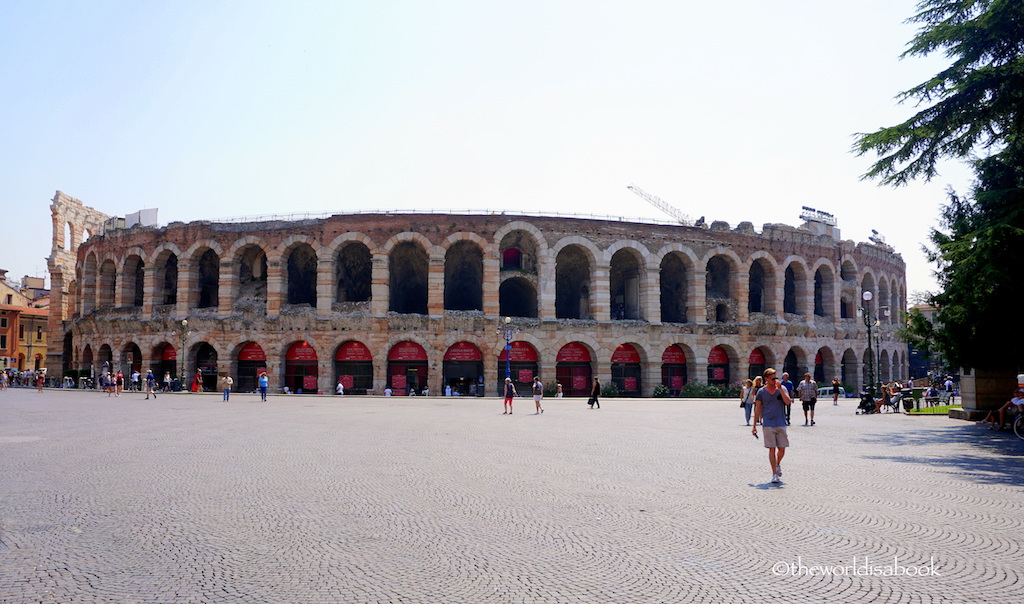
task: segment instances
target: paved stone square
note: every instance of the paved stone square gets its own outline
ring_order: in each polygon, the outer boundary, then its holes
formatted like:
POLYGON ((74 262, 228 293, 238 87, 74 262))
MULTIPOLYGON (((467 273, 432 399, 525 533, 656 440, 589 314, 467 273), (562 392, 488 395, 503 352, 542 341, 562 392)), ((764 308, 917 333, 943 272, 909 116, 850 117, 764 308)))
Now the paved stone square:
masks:
POLYGON ((582 399, 548 400, 543 415, 532 415, 532 400, 518 399, 514 416, 502 416, 500 399, 277 396, 262 404, 255 395, 162 395, 154 401, 134 393, 115 398, 94 392, 11 390, 0 393, 0 602, 637 602, 1020 602, 1024 597, 1024 440, 946 418, 853 415, 854 400, 819 404, 818 426, 805 428, 796 409, 782 485, 772 486, 763 443, 750 435, 736 401, 605 399, 600 410, 589 410, 582 399))

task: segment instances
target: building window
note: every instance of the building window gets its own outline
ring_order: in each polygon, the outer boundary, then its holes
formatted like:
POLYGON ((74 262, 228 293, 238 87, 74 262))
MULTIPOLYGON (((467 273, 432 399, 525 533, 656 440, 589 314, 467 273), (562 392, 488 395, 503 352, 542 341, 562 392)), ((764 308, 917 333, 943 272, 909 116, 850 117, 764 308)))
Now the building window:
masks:
POLYGON ((19 326, 19 340, 24 340, 24 325, 22 324, 20 325, 19 326))
POLYGON ((6 304, 8 305, 12 305, 13 301, 13 296, 12 294, 8 294, 7 296, 6 294, 6 304))
POLYGON ((0 329, 6 329, 8 326, 8 319, 5 317, 1 318, 0 319, 0 329))
POLYGON ((36 341, 41 341, 43 336, 43 327, 41 326, 37 326, 36 337, 36 341))
POLYGON ((7 335, 5 334, 0 334, 0 349, 5 350, 7 349, 7 335))

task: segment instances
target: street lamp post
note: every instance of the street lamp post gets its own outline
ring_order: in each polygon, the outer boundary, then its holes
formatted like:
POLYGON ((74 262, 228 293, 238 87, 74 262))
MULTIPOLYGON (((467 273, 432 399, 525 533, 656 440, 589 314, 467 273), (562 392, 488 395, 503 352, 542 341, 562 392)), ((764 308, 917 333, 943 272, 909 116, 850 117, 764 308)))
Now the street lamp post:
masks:
POLYGON ((514 336, 519 330, 517 327, 513 326, 511 317, 505 317, 503 320, 503 324, 499 324, 497 331, 498 333, 502 334, 505 341, 506 365, 506 379, 511 377, 510 363, 511 355, 511 342, 514 336))
POLYGON ((873 297, 872 291, 864 291, 862 295, 863 304, 862 307, 862 317, 867 330, 867 336, 868 344, 867 348, 868 364, 868 378, 867 391, 868 395, 874 398, 875 371, 874 354, 872 346, 872 327, 874 326, 875 320, 870 311, 870 303, 873 297))
POLYGON ((186 352, 186 342, 190 332, 187 319, 183 319, 181 322, 180 335, 181 345, 179 353, 179 391, 184 391, 185 377, 185 361, 187 357, 186 352))

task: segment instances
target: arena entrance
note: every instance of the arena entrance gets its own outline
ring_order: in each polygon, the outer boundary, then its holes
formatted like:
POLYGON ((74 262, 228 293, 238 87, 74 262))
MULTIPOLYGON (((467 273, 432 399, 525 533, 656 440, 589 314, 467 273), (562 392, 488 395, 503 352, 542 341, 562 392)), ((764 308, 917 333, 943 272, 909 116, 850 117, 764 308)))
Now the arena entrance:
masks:
POLYGON ((664 350, 662 357, 662 383, 669 391, 670 396, 680 396, 687 382, 687 370, 685 353, 679 345, 671 345, 664 350))
POLYGON ((640 397, 642 388, 641 379, 642 371, 640 354, 632 344, 622 344, 617 347, 611 358, 611 370, 612 382, 622 396, 640 397))
POLYGON ((530 343, 519 341, 510 342, 511 355, 507 349, 503 349, 498 358, 497 369, 498 382, 496 388, 496 394, 501 395, 504 390, 504 381, 507 371, 514 382, 518 382, 517 389, 520 393, 524 394, 529 391, 523 389, 533 382, 533 377, 538 374, 538 356, 535 348, 530 343))
POLYGON ((373 377, 372 356, 370 350, 360 342, 350 341, 342 344, 338 349, 335 356, 335 383, 341 381, 345 394, 354 394, 365 395, 368 391, 373 389, 373 377))
POLYGON ((318 389, 318 357, 314 348, 306 340, 292 344, 288 349, 285 358, 285 368, 284 385, 291 393, 316 393, 318 389))
POLYGON ((414 393, 419 394, 427 387, 428 370, 427 355, 422 346, 412 341, 403 341, 393 346, 388 355, 387 384, 391 389, 394 396, 403 396, 414 393))
POLYGON ((444 394, 448 394, 450 387, 452 395, 465 396, 483 396, 483 369, 482 354, 479 348, 470 342, 459 342, 450 346, 443 357, 443 381, 444 394))
POLYGON ((242 346, 237 355, 237 374, 234 389, 239 392, 255 392, 257 389, 258 377, 260 373, 266 371, 267 361, 266 356, 262 348, 254 342, 248 342, 242 346))
POLYGON ((584 345, 578 342, 572 342, 562 347, 556 358, 556 380, 563 385, 563 390, 566 396, 589 396, 592 385, 592 369, 590 352, 584 345))

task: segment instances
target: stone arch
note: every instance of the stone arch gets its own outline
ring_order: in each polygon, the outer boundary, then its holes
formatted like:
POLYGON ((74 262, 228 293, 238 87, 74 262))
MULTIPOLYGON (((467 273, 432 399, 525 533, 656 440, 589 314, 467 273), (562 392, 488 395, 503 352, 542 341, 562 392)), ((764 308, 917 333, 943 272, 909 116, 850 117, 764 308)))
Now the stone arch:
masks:
POLYGON ((293 236, 283 242, 281 255, 282 263, 285 268, 286 295, 285 302, 291 305, 307 305, 315 308, 317 303, 317 271, 320 246, 316 241, 306 237, 293 236))
POLYGON ((83 266, 81 280, 82 287, 81 304, 81 313, 83 316, 93 311, 96 305, 96 295, 98 280, 99 262, 95 252, 89 252, 86 256, 83 266))
POLYGON ((235 276, 238 286, 235 294, 234 307, 239 308, 244 308, 246 302, 256 304, 265 308, 267 298, 269 269, 267 253, 262 240, 249 236, 238 241, 229 249, 227 257, 229 262, 237 262, 237 271, 235 276))
POLYGON ((126 306, 139 307, 143 306, 145 294, 145 264, 143 260, 144 251, 138 248, 132 248, 122 264, 122 291, 123 301, 126 306))
POLYGON ((179 271, 178 264, 181 251, 175 244, 167 242, 157 247, 150 256, 150 263, 154 268, 154 305, 169 305, 176 304, 178 293, 178 275, 179 271))
POLYGON ((749 263, 747 267, 748 279, 748 313, 758 312, 763 313, 773 313, 776 307, 776 300, 778 264, 773 256, 766 252, 760 251, 751 255, 748 259, 749 263))
POLYGON ((483 239, 474 235, 475 239, 467 237, 452 241, 453 234, 446 242, 444 264, 444 309, 460 311, 483 311, 483 264, 484 252, 483 239))
POLYGON ((555 312, 557 319, 592 319, 594 315, 593 298, 593 273, 595 265, 594 249, 587 246, 590 242, 577 237, 563 239, 555 247, 555 312), (568 242, 567 239, 578 239, 584 242, 568 242))
POLYGON ((530 280, 522 276, 513 276, 502 280, 499 289, 499 315, 506 316, 538 318, 539 314, 537 288, 530 280))
POLYGON ((855 282, 858 280, 859 268, 855 260, 848 256, 843 256, 840 266, 840 279, 844 281, 855 282))
POLYGON ((659 268, 660 304, 661 321, 667 323, 684 323, 688 322, 689 292, 693 280, 692 276, 694 271, 693 258, 680 251, 672 251, 663 255, 659 268))
POLYGON ((386 246, 389 264, 389 311, 400 313, 428 314, 429 255, 424 244, 427 239, 421 237, 408 237, 396 242, 394 237, 386 246))
POLYGON ((618 242, 605 251, 609 267, 609 305, 612 319, 640 320, 644 318, 643 311, 645 300, 643 284, 647 281, 646 272, 645 253, 649 253, 643 245, 626 242, 618 242))
POLYGON ((100 264, 98 272, 98 284, 97 305, 100 307, 111 307, 115 304, 117 288, 117 265, 113 258, 106 258, 100 264))
POLYGON ((890 305, 891 299, 889 283, 889 278, 885 275, 881 275, 879 278, 877 295, 878 301, 879 314, 878 319, 883 324, 891 324, 893 315, 895 314, 895 310, 890 305))
POLYGON ((807 310, 806 298, 808 271, 805 261, 801 257, 790 256, 782 263, 786 267, 784 273, 783 302, 783 309, 784 313, 805 315, 807 310))
MULTIPOLYGON (((495 232, 494 239, 497 245, 501 270, 511 270, 520 271, 530 274, 538 274, 542 258, 546 257, 548 251, 545 236, 536 226, 524 221, 511 221, 500 228, 495 232)), ((485 245, 480 247, 487 249, 485 245)))
POLYGON ((835 266, 826 259, 819 259, 813 266, 814 271, 813 312, 814 316, 829 317, 834 315, 834 310, 837 299, 835 266))
POLYGON ((220 281, 220 266, 223 249, 216 241, 204 241, 193 244, 186 252, 184 256, 190 259, 191 269, 188 274, 188 284, 190 299, 190 306, 197 308, 209 308, 218 306, 220 281))

